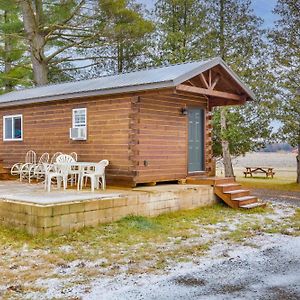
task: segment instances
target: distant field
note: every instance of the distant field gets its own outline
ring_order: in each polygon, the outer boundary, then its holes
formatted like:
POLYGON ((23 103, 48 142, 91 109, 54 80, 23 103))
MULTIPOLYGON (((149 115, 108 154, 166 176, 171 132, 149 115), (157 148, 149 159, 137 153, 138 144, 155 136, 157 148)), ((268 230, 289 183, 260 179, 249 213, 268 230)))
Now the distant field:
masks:
MULTIPOLYGON (((253 167, 257 166, 266 167, 273 167, 275 172, 275 177, 279 177, 283 179, 289 180, 293 180, 296 175, 296 154, 290 153, 249 153, 244 156, 236 157, 238 158, 233 159, 233 164, 236 177, 244 177, 243 173, 246 166, 253 167)), ((220 163, 217 168, 217 174, 222 175, 224 171, 220 163)), ((263 175, 257 175, 257 177, 263 177, 263 175)))
MULTIPOLYGON (((290 153, 249 153, 243 157, 234 158, 233 163, 234 171, 238 182, 242 183, 245 186, 256 188, 267 188, 274 189, 295 191, 299 191, 299 185, 295 184, 296 178, 296 154, 290 153), (261 174, 257 174, 252 178, 245 178, 244 176, 245 166, 254 167, 273 167, 275 174, 274 179, 266 179, 265 175, 261 174)), ((222 176, 224 173, 222 165, 218 163, 217 170, 217 175, 222 176)))
POLYGON ((261 153, 250 153, 246 154, 243 158, 242 156, 237 158, 233 160, 234 167, 240 168, 244 168, 246 166, 263 166, 284 169, 288 170, 295 169, 296 169, 296 154, 290 153, 263 153, 259 152, 261 153))

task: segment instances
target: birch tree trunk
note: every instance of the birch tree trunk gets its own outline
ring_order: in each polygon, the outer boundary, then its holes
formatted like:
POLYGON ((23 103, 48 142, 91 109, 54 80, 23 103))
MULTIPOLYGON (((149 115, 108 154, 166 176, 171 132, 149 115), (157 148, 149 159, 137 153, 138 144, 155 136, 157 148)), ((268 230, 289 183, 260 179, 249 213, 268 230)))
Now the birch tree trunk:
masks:
POLYGON ((224 167, 225 177, 234 177, 234 175, 231 158, 229 144, 225 136, 226 136, 226 131, 227 127, 226 122, 226 108, 222 107, 221 110, 220 120, 221 126, 221 139, 223 162, 224 167))
MULTIPOLYGON (((224 167, 225 177, 234 177, 234 175, 231 158, 229 146, 229 143, 226 138, 226 134, 225 134, 227 129, 226 118, 226 107, 222 107, 221 110, 220 122, 221 130, 221 139, 223 163, 224 167)), ((220 0, 219 26, 219 43, 220 55, 224 60, 226 59, 225 40, 224 28, 225 24, 224 17, 225 11, 225 1, 227 0, 220 0)))
POLYGON ((25 0, 21 0, 20 3, 22 11, 24 26, 27 37, 29 41, 30 47, 30 51, 32 66, 33 67, 34 81, 36 85, 43 85, 48 83, 48 65, 47 60, 44 53, 45 49, 45 39, 43 34, 40 29, 41 27, 41 22, 43 18, 42 13, 42 4, 41 0, 36 0, 34 6, 31 1, 25 0))
POLYGON ((300 143, 298 143, 298 154, 296 158, 297 160, 297 183, 300 184, 300 143))

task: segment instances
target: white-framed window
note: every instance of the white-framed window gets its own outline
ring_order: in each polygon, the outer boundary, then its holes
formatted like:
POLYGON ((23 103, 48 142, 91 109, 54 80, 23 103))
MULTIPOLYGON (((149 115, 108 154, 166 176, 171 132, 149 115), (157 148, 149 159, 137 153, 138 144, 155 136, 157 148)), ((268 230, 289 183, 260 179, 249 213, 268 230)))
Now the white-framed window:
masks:
POLYGON ((75 108, 77 109, 73 109, 72 114, 72 127, 75 128, 82 127, 86 127, 87 125, 87 109, 85 108, 75 108))
POLYGON ((21 114, 17 114, 19 115, 11 115, 3 116, 3 140, 6 141, 22 141, 23 139, 23 118, 21 114))

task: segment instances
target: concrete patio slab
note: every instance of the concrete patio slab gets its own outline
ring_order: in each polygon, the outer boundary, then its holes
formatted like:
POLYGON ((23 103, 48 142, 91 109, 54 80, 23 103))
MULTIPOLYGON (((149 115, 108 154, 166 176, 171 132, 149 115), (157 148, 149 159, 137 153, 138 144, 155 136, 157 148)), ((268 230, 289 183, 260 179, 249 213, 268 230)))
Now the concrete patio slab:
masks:
POLYGON ((104 191, 98 190, 94 192, 90 192, 88 189, 80 191, 73 189, 59 190, 55 188, 50 192, 44 191, 44 187, 42 183, 35 184, 31 184, 14 181, 0 181, 0 198, 3 200, 14 200, 16 201, 30 203, 46 205, 70 202, 74 202, 95 199, 99 199, 116 198, 121 197, 123 193, 113 191, 115 190, 108 189, 104 191))

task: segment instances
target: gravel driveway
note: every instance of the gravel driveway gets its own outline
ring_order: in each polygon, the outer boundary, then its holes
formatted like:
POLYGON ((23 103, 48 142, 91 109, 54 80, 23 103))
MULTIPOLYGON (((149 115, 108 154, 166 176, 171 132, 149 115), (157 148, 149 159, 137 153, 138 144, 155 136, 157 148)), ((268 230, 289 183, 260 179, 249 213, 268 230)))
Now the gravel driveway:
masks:
POLYGON ((224 258, 223 247, 217 244, 210 254, 218 258, 205 258, 197 264, 182 264, 169 271, 168 275, 144 275, 127 277, 117 277, 112 280, 102 280, 94 284, 94 290, 83 299, 142 299, 162 299, 207 299, 211 300, 248 299, 292 300, 300 299, 300 237, 294 238, 277 235, 256 237, 252 242, 256 243, 260 248, 242 246, 228 249, 224 258))
POLYGON ((291 205, 298 207, 300 207, 300 192, 284 191, 277 190, 263 189, 253 189, 253 194, 258 196, 258 197, 264 201, 268 202, 283 203, 291 205))

